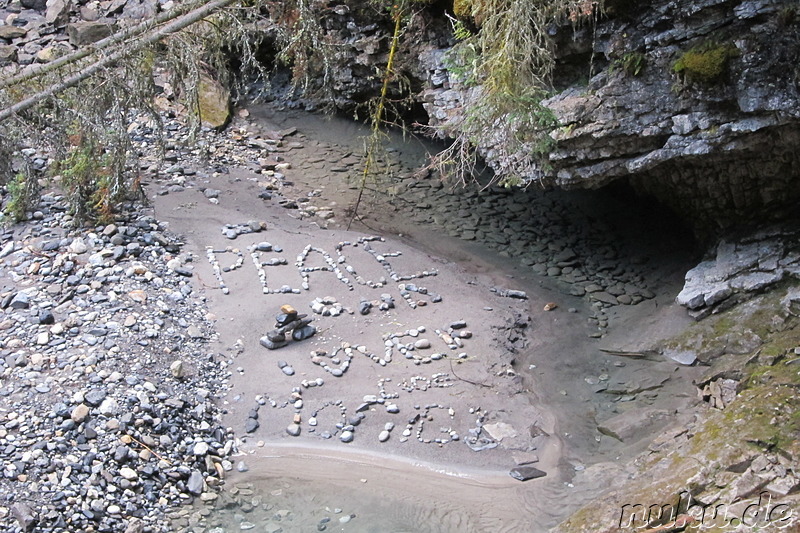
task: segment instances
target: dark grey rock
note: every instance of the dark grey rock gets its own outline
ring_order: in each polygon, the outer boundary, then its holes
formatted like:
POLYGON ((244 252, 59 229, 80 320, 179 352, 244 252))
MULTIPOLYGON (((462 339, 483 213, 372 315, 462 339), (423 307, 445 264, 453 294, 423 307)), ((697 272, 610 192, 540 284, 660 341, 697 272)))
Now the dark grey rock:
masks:
POLYGON ((204 486, 204 479, 202 474, 199 470, 193 469, 186 484, 186 488, 188 492, 194 495, 198 495, 202 493, 204 486))
POLYGON ((43 310, 39 312, 38 319, 39 324, 50 325, 55 323, 55 318, 51 310, 43 310))
POLYGON ((277 330, 271 330, 265 335, 269 340, 274 343, 280 343, 285 341, 286 339, 285 333, 281 332, 277 330))
POLYGON ((39 522, 38 514, 27 504, 23 502, 16 502, 11 507, 11 512, 18 523, 23 532, 28 533, 33 532, 39 522))
POLYGON ((269 350, 273 350, 281 348, 287 345, 287 341, 279 342, 274 342, 265 336, 260 339, 260 344, 269 350))
POLYGON ((27 9, 31 9, 42 12, 46 11, 47 0, 21 0, 21 6, 27 9))
POLYGON ((524 291, 516 290, 506 290, 502 292, 502 296, 517 299, 528 299, 527 295, 524 291))
POLYGON ((30 305, 30 298, 28 294, 23 292, 18 292, 12 299, 9 306, 13 309, 27 309, 30 305))
POLYGON ((534 467, 530 466, 521 466, 510 470, 509 474, 514 478, 521 481, 526 481, 532 479, 540 478, 546 476, 546 473, 534 467))
POLYGON ((315 335, 317 329, 312 325, 306 325, 301 328, 295 329, 292 333, 292 339, 296 341, 301 341, 309 338, 315 335))
POLYGON ((617 305, 618 301, 616 297, 604 291, 597 292, 591 293, 590 298, 597 301, 611 305, 617 305))
POLYGON ((123 463, 129 459, 129 450, 128 446, 124 445, 120 445, 115 449, 114 456, 114 460, 118 463, 123 463))
POLYGON ((85 394, 84 398, 86 403, 93 407, 98 407, 107 396, 107 391, 103 389, 93 389, 85 394))

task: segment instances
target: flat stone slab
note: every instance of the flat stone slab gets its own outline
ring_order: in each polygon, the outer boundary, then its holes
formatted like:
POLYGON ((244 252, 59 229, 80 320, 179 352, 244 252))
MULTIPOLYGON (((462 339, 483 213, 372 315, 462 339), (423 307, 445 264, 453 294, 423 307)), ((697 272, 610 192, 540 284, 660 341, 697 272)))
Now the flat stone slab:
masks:
POLYGON ((497 441, 501 441, 505 438, 513 438, 517 436, 516 430, 509 424, 503 422, 499 422, 494 424, 487 424, 483 426, 483 429, 488 432, 493 439, 497 441))
POLYGON ((649 408, 634 408, 611 418, 600 424, 597 428, 599 432, 623 442, 633 441, 637 435, 650 424, 667 419, 672 414, 668 411, 659 409, 649 408))
POLYGON ((546 476, 546 472, 543 471, 531 466, 521 466, 510 470, 509 474, 514 478, 521 481, 527 481, 533 479, 544 477, 546 476))

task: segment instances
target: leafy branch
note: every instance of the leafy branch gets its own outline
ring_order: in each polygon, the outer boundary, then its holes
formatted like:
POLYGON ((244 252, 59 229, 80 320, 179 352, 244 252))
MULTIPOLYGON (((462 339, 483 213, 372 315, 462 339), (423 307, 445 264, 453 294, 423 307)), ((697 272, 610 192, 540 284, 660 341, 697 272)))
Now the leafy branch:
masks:
POLYGON ((549 134, 557 125, 556 116, 540 102, 546 98, 551 88, 551 76, 554 65, 553 46, 547 31, 548 24, 565 19, 575 24, 602 9, 602 0, 458 0, 456 14, 462 18, 453 22, 454 33, 459 40, 448 55, 448 69, 455 75, 450 79, 461 89, 464 96, 461 112, 436 127, 437 136, 453 138, 452 145, 432 159, 430 167, 437 169, 444 177, 453 177, 462 182, 472 180, 477 151, 492 147, 495 175, 490 184, 499 183, 506 185, 527 184, 541 177, 548 168, 548 155, 554 143, 549 134), (468 20, 479 29, 475 32, 465 31, 463 20, 468 20))

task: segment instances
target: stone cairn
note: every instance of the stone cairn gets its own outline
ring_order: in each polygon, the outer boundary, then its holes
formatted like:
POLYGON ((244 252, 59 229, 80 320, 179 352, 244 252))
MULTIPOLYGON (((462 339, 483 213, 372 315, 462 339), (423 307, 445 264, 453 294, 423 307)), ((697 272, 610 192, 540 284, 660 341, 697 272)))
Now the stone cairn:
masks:
POLYGON ((317 331, 315 326, 311 325, 312 319, 308 318, 306 314, 299 314, 291 305, 284 305, 280 308, 280 312, 276 317, 275 327, 260 339, 260 344, 268 349, 273 350, 286 346, 289 342, 288 337, 295 341, 301 341, 312 337, 317 331))

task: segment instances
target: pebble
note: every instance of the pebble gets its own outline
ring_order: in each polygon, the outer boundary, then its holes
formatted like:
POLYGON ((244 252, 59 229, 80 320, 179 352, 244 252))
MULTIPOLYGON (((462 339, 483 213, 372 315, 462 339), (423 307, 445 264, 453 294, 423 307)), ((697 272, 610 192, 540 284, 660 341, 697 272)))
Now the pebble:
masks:
POLYGON ((138 475, 135 470, 128 467, 123 467, 119 469, 119 474, 125 479, 130 481, 138 479, 138 475))
POLYGON ((202 441, 195 444, 193 450, 194 455, 199 456, 204 456, 209 452, 209 447, 207 443, 202 441))
POLYGON ((202 493, 205 483, 202 473, 198 469, 192 470, 188 480, 186 484, 186 490, 194 495, 199 495, 202 493))
POLYGON ((183 362, 179 360, 171 362, 169 369, 173 377, 178 378, 183 377, 183 362))
POLYGON ((90 408, 84 404, 80 404, 73 409, 70 416, 71 420, 77 424, 81 423, 89 416, 90 408))

